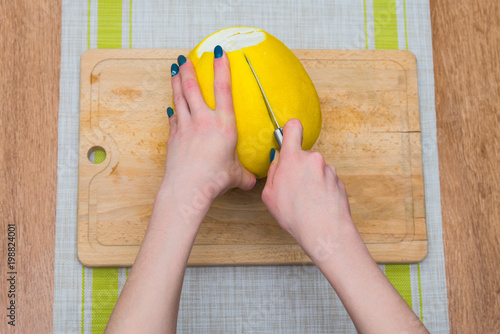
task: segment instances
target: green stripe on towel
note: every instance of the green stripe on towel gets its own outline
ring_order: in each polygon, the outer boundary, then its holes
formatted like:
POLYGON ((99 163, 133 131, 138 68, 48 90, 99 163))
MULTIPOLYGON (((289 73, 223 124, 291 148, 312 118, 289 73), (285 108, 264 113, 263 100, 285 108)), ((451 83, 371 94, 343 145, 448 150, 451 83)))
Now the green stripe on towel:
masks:
POLYGON ((132 48, 132 0, 129 0, 129 22, 128 20, 129 26, 129 48, 132 48))
POLYGON ((398 35, 396 1, 394 0, 373 0, 374 21, 375 39, 375 49, 398 49, 398 35))
POLYGON ((412 289, 411 285, 410 264, 398 264, 396 265, 385 265, 385 274, 392 284, 411 308, 412 308, 412 289))
POLYGON ((419 299, 420 319, 422 322, 422 323, 424 322, 423 309, 422 293, 421 284, 421 275, 420 264, 421 263, 417 264, 418 281, 419 299))
MULTIPOLYGON (((375 49, 399 49, 397 15, 397 8, 395 0, 373 0, 375 49)), ((399 293, 412 309, 412 301, 411 271, 409 264, 389 264, 385 266, 385 274, 390 281, 399 293)), ((403 0, 404 12, 406 48, 408 48, 406 14, 406 1, 403 0)), ((422 306, 420 280, 420 272, 418 269, 418 274, 420 306, 422 306)), ((420 317, 423 322, 423 312, 420 308, 420 317)))
MULTIPOLYGON (((118 298, 118 268, 94 268, 92 276, 92 333, 103 333, 109 318, 118 298)), ((98 164, 103 162, 106 157, 104 150, 96 150, 94 153, 94 163, 98 164)))
POLYGON ((98 7, 97 48, 122 48, 122 6, 123 8, 122 0, 99 0, 98 7))
POLYGON ((85 303, 85 268, 86 267, 82 266, 82 296, 81 315, 81 333, 84 334, 84 321, 85 307, 84 309, 85 303))
POLYGON ((363 7, 364 15, 365 33, 365 44, 367 50, 368 48, 368 27, 367 18, 367 14, 366 1, 368 0, 363 0, 363 7))
MULTIPOLYGON (((118 268, 94 268, 92 271, 92 324, 91 329, 92 333, 103 333, 113 309, 118 299, 119 292, 118 275, 118 268)), ((97 48, 122 48, 122 0, 98 0, 97 37, 97 48)), ((105 155, 95 151, 95 163, 100 163, 105 159, 105 155)), ((89 39, 88 43, 90 46, 90 32, 88 33, 89 39)), ((91 4, 89 0, 89 9, 91 4)))
POLYGON ((92 278, 92 334, 103 333, 113 309, 118 299, 118 268, 94 268, 92 278))

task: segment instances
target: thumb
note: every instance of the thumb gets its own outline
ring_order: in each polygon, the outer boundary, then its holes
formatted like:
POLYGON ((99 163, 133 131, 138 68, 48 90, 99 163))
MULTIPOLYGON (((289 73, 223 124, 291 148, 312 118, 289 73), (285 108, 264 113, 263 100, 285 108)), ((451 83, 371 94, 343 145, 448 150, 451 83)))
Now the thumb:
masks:
POLYGON ((285 124, 284 128, 282 148, 282 151, 285 152, 294 150, 301 149, 303 138, 303 127, 301 122, 297 119, 291 119, 285 124))
POLYGON ((242 166, 241 167, 241 176, 239 184, 236 186, 243 190, 249 190, 253 188, 257 182, 257 179, 255 175, 246 169, 242 166))
POLYGON ((270 152, 270 156, 271 164, 269 168, 267 176, 266 185, 268 184, 272 184, 274 176, 274 175, 278 166, 279 156, 279 151, 276 151, 273 147, 270 152))

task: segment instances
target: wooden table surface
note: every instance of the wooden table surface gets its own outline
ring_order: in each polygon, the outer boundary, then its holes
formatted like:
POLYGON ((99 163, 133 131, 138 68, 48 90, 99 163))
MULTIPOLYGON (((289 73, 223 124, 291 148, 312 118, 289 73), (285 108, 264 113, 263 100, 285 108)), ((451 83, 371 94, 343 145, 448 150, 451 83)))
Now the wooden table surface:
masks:
MULTIPOLYGON (((499 237, 500 233, 499 117, 500 99, 500 5, 498 0, 431 0, 431 12, 436 92, 436 104, 445 255, 449 305, 450 328, 452 333, 500 333, 500 281, 498 277, 500 265, 499 237)), ((56 0, 42 2, 1 0, 0 5, 0 90, 1 94, 0 125, 0 229, 1 249, 0 300, 2 309, 7 306, 7 251, 6 247, 7 225, 12 222, 16 226, 17 292, 16 300, 17 320, 16 333, 51 333, 52 327, 53 277, 55 233, 57 142, 61 21, 61 2, 56 0)), ((3 311, 0 332, 11 332, 3 311)))

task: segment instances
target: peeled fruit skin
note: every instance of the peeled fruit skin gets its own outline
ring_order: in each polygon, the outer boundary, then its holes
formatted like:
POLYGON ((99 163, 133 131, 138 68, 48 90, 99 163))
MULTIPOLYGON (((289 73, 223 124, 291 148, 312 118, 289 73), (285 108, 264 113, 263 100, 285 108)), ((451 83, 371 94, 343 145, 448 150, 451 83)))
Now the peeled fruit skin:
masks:
POLYGON ((249 27, 234 27, 220 30, 207 37, 191 51, 188 57, 193 63, 204 99, 210 108, 215 109, 214 87, 213 50, 216 45, 221 45, 227 54, 230 61, 233 99, 238 137, 236 149, 241 164, 259 178, 266 177, 270 163, 269 154, 271 148, 279 149, 273 134, 274 127, 258 85, 242 52, 248 57, 259 79, 279 125, 283 127, 288 120, 294 118, 300 120, 304 128, 302 148, 307 151, 314 145, 320 133, 322 121, 319 99, 315 87, 301 63, 288 47, 276 38, 260 29, 249 27))

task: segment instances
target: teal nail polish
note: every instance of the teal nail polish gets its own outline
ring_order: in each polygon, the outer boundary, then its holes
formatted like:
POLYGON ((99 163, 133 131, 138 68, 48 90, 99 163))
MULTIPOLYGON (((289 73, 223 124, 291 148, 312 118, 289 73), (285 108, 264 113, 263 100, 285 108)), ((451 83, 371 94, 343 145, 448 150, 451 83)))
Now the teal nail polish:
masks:
POLYGON ((178 75, 179 69, 178 65, 174 63, 174 64, 171 65, 171 73, 172 77, 176 75, 177 73, 178 75))
POLYGON ((168 107, 167 110, 167 114, 169 118, 174 114, 174 112, 172 108, 170 107, 168 107))
POLYGON ((177 59, 179 66, 182 66, 186 61, 186 60, 185 56, 181 55, 177 57, 177 59))
POLYGON ((274 148, 272 148, 270 152, 270 162, 272 163, 275 157, 275 154, 276 152, 274 148))
POLYGON ((219 45, 217 45, 214 50, 214 58, 217 58, 215 59, 222 57, 223 53, 223 50, 221 46, 219 45))

